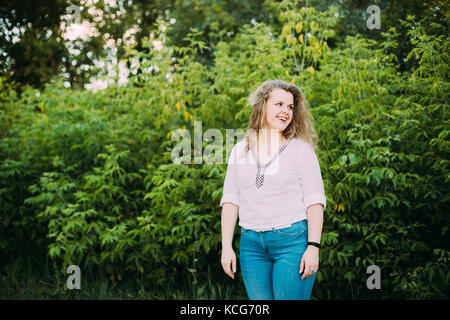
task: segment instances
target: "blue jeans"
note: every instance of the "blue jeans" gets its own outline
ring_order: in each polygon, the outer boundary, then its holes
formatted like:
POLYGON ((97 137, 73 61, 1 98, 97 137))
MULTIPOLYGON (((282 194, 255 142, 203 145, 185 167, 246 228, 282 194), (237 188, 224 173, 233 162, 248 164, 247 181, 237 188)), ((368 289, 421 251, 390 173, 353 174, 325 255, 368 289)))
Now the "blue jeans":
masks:
POLYGON ((252 230, 241 227, 240 250, 240 267, 246 290, 250 300, 309 300, 314 282, 317 273, 303 280, 301 278, 306 270, 300 273, 300 263, 307 246, 307 219, 293 223, 290 227, 261 232, 256 232, 252 230))

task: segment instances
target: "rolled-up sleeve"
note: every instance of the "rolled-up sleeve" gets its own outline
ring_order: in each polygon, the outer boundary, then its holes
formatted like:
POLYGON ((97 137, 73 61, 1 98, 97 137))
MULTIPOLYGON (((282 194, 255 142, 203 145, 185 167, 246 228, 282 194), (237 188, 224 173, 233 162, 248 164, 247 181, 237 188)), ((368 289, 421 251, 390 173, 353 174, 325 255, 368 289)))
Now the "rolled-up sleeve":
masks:
POLYGON ((220 203, 221 208, 225 202, 230 202, 238 206, 239 206, 239 190, 237 182, 237 165, 238 165, 236 157, 236 146, 234 146, 230 154, 228 162, 226 176, 224 182, 223 190, 223 194, 220 203))
POLYGON ((323 205, 323 211, 326 207, 326 199, 324 190, 324 186, 321 173, 319 162, 314 150, 313 146, 309 143, 305 142, 301 148, 300 157, 300 173, 301 181, 304 197, 304 202, 306 210, 311 205, 319 203, 323 205))

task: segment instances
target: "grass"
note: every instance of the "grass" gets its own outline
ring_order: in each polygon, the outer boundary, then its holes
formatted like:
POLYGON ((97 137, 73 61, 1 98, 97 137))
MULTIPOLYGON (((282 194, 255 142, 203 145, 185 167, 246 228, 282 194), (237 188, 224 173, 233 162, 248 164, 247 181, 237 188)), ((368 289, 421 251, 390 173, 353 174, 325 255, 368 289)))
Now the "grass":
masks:
MULTIPOLYGON (((59 274, 49 259, 39 262, 34 258, 25 259, 19 258, 13 261, 2 265, 0 271, 0 299, 7 300, 11 299, 18 300, 58 300, 62 299, 117 300, 129 299, 136 300, 226 300, 248 300, 243 284, 241 279, 232 280, 228 279, 229 284, 217 281, 209 267, 207 278, 195 282, 190 279, 181 282, 175 287, 157 287, 155 284, 138 277, 128 279, 121 281, 115 281, 87 274, 82 272, 80 289, 69 290, 66 286, 66 281, 69 275, 59 274)), ((219 277, 221 281, 224 277, 219 277)))

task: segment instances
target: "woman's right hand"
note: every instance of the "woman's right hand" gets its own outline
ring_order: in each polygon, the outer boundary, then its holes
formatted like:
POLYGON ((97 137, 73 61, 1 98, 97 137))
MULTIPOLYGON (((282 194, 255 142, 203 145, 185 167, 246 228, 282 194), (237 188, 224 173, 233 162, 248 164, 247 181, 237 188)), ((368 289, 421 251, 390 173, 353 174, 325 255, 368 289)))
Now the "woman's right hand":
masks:
POLYGON ((222 249, 221 262, 221 263, 224 270, 227 275, 234 279, 234 274, 236 271, 236 256, 234 250, 231 247, 222 249))

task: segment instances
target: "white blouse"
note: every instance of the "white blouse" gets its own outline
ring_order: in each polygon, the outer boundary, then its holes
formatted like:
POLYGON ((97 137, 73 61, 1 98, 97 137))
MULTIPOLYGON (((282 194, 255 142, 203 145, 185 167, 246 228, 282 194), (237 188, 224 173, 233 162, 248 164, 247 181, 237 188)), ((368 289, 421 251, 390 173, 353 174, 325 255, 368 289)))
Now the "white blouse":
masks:
POLYGON ((230 202, 239 206, 239 225, 244 228, 259 231, 288 227, 293 223, 307 218, 306 210, 310 205, 318 203, 323 204, 323 211, 326 207, 326 198, 318 159, 311 144, 300 138, 294 138, 282 144, 273 158, 262 166, 271 163, 264 169, 262 167, 257 179, 258 168, 256 155, 252 150, 245 152, 245 140, 238 141, 230 153, 220 206, 226 202, 230 202))

